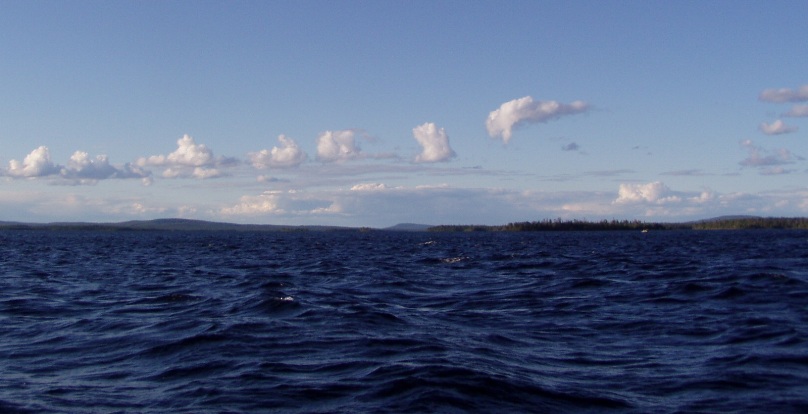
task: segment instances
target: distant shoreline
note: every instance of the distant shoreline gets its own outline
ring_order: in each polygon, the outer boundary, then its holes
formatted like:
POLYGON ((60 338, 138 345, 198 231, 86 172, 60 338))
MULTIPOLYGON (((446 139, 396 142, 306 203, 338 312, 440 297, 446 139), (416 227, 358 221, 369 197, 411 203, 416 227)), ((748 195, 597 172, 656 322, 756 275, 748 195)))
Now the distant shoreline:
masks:
POLYGON ((431 227, 429 231, 467 232, 480 231, 518 232, 527 231, 645 231, 676 230, 737 230, 760 229, 801 229, 808 230, 808 218, 731 216, 689 222, 673 223, 645 222, 636 220, 603 220, 599 221, 548 219, 540 221, 526 222, 517 222, 499 226, 453 225, 443 225, 431 227))
POLYGON ((322 226, 302 226, 242 224, 183 219, 164 219, 129 221, 114 223, 65 222, 44 223, 0 222, 0 230, 81 231, 224 231, 247 232, 355 232, 381 231, 436 232, 509 232, 540 231, 644 231, 677 230, 735 230, 758 229, 799 229, 808 230, 808 217, 765 217, 743 216, 723 216, 710 219, 688 222, 670 223, 645 222, 637 220, 603 220, 599 221, 548 219, 530 222, 516 222, 503 225, 427 225, 407 223, 385 228, 322 226))

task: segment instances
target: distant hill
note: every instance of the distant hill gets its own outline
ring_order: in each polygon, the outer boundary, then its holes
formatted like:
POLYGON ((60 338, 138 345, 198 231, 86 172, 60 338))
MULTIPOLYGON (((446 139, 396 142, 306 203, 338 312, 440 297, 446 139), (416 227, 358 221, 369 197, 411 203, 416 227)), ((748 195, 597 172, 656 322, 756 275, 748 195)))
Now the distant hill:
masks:
POLYGON ((167 219, 139 220, 114 223, 61 222, 41 223, 0 222, 0 229, 60 230, 86 230, 109 231, 146 231, 150 230, 171 231, 248 231, 255 232, 304 231, 360 231, 356 228, 329 226, 295 226, 273 225, 241 224, 172 218, 167 219))
POLYGON ((384 230, 397 231, 425 231, 433 226, 430 225, 419 224, 411 223, 401 223, 390 227, 385 228, 384 230))
POLYGON ((682 223, 659 223, 623 220, 602 221, 596 222, 577 220, 564 221, 560 219, 513 223, 499 226, 475 225, 443 225, 435 226, 411 223, 402 223, 382 229, 329 226, 302 226, 239 224, 175 218, 148 220, 140 220, 112 223, 67 222, 41 223, 28 223, 0 221, 0 230, 41 230, 45 231, 76 230, 105 231, 215 231, 246 232, 303 232, 307 231, 326 232, 340 231, 351 232, 382 231, 407 231, 411 232, 434 231, 464 232, 471 231, 592 231, 613 230, 720 230, 743 229, 808 229, 808 218, 767 217, 732 215, 682 223))

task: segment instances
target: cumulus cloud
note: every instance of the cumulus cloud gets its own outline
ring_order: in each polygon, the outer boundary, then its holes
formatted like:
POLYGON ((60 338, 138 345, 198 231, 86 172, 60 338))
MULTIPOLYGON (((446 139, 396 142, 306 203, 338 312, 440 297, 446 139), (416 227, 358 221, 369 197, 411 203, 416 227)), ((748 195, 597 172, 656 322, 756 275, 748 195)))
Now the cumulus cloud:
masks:
POLYGON ((192 167, 213 165, 214 161, 213 152, 203 144, 196 144, 193 138, 186 134, 176 142, 178 147, 174 152, 167 155, 154 155, 147 158, 142 158, 137 161, 141 165, 164 166, 188 166, 192 167))
POLYGON ((110 164, 106 155, 98 155, 94 158, 91 158, 88 153, 81 151, 76 151, 71 157, 66 166, 61 169, 60 174, 63 178, 86 180, 98 180, 112 178, 125 179, 136 178, 147 179, 152 173, 128 162, 121 167, 116 167, 110 164))
POLYGON ((354 139, 356 134, 354 130, 340 130, 338 131, 325 131, 318 136, 317 143, 317 159, 323 162, 345 161, 361 157, 361 150, 354 139))
POLYGON ((768 167, 794 163, 802 157, 796 156, 786 149, 777 149, 772 152, 756 145, 749 139, 741 141, 740 145, 748 151, 748 157, 738 163, 745 167, 768 167))
POLYGON ((191 136, 186 134, 177 141, 177 150, 167 155, 156 155, 138 158, 136 165, 142 167, 147 166, 166 167, 161 176, 167 178, 184 177, 188 176, 202 179, 218 177, 224 175, 217 167, 234 165, 238 162, 233 158, 214 157, 213 151, 203 144, 197 144, 191 136))
POLYGON ((679 221, 709 217, 729 213, 727 212, 747 213, 746 201, 740 200, 745 196, 736 194, 724 195, 709 189, 704 189, 698 192, 687 192, 673 191, 666 185, 660 182, 621 184, 618 191, 618 197, 610 203, 612 215, 631 218, 646 217, 657 219, 663 217, 679 221))
POLYGON ((307 154, 301 150, 294 140, 283 135, 278 136, 279 146, 275 146, 270 150, 264 149, 257 152, 248 153, 248 158, 253 166, 258 169, 297 167, 307 159, 307 154))
POLYGON ((784 116, 791 117, 808 117, 808 105, 794 105, 787 113, 783 114, 784 116))
POLYGON ((501 138, 506 144, 511 138, 513 129, 529 123, 545 122, 565 116, 586 112, 589 108, 588 103, 581 101, 575 101, 569 104, 565 104, 555 101, 534 101, 530 95, 501 104, 499 108, 490 113, 486 122, 486 127, 489 135, 493 138, 501 138))
POLYGON ((614 202, 618 204, 623 203, 655 203, 660 204, 664 203, 681 201, 681 197, 672 194, 671 190, 663 183, 658 181, 644 184, 620 184, 617 198, 614 202))
POLYGON ((27 155, 22 162, 15 160, 10 160, 7 175, 14 177, 25 177, 29 178, 38 177, 42 177, 59 173, 61 168, 52 162, 50 156, 49 149, 44 146, 40 146, 27 155))
POLYGON ((770 124, 762 123, 759 127, 760 131, 767 135, 776 135, 789 133, 797 131, 798 127, 788 126, 781 120, 777 120, 770 124))
POLYGON ((415 162, 419 163, 423 163, 447 161, 456 156, 449 144, 449 138, 444 129, 445 128, 439 128, 433 123, 425 123, 412 129, 413 136, 422 148, 422 150, 415 158, 415 162))
POLYGON ((70 158, 65 166, 52 162, 48 148, 44 146, 40 146, 25 157, 24 161, 11 160, 6 175, 19 178, 31 178, 51 176, 58 176, 65 179, 72 180, 72 184, 91 184, 104 179, 120 179, 139 178, 147 180, 151 173, 137 166, 128 163, 120 167, 110 165, 107 155, 99 155, 92 159, 88 153, 81 151, 76 151, 70 158))
POLYGON ((808 85, 804 85, 795 90, 787 88, 773 89, 766 89, 760 93, 759 98, 762 101, 775 103, 798 102, 808 101, 808 85))
POLYGON ((94 159, 90 157, 88 153, 81 151, 76 151, 70 158, 66 167, 61 170, 62 175, 67 176, 74 176, 79 178, 102 179, 112 176, 117 170, 109 164, 107 156, 103 155, 97 155, 94 159))

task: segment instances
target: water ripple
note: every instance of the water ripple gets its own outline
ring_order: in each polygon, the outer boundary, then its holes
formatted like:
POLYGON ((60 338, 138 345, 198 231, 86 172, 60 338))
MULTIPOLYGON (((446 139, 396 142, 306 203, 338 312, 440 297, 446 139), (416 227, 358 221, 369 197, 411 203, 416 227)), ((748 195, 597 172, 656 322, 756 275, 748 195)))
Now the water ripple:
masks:
POLYGON ((57 232, 7 231, 0 234, 0 413, 154 412, 524 412, 804 412, 808 406, 808 246, 803 232, 664 232, 642 235, 633 233, 313 233, 57 232))

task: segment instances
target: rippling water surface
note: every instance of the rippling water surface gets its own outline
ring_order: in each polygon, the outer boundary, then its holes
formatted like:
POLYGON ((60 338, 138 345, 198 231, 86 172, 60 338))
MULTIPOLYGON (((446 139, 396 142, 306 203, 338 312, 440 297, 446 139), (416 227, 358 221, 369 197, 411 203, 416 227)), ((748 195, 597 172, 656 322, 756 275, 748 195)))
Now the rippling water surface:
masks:
POLYGON ((0 231, 0 411, 7 412, 308 412, 808 412, 808 233, 795 231, 543 233, 269 233, 0 231))

